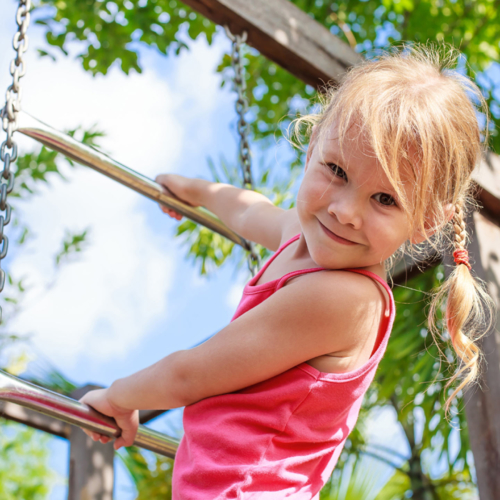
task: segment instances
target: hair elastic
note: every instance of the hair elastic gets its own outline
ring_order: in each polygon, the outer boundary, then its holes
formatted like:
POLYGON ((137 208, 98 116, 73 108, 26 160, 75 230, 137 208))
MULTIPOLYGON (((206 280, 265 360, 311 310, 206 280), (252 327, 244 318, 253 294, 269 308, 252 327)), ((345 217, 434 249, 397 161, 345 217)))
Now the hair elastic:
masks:
POLYGON ((454 260, 457 265, 463 264, 467 266, 470 271, 471 269, 471 265, 469 264, 469 260, 468 251, 464 249, 458 249, 453 252, 453 254, 454 260))

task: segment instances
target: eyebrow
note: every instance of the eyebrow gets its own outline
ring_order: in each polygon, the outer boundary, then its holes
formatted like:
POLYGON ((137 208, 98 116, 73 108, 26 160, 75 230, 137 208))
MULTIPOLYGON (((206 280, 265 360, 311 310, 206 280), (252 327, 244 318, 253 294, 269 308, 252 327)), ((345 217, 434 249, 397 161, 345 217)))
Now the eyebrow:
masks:
MULTIPOLYGON (((338 161, 339 155, 335 152, 329 151, 323 155, 323 160, 327 163, 333 163, 337 164, 346 171, 347 175, 349 172, 349 167, 345 165, 345 161, 338 161), (326 157, 334 157, 329 159, 326 157)), ((395 189, 392 185, 386 186, 381 184, 377 184, 375 189, 385 193, 390 194, 395 198, 397 197, 397 193, 395 189)))

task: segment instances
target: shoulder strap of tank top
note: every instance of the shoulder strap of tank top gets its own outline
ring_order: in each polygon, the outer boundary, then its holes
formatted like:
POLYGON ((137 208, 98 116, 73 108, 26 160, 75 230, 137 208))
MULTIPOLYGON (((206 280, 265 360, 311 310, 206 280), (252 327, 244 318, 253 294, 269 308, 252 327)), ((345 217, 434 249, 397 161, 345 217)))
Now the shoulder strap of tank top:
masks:
POLYGON ((297 240, 299 238, 301 233, 300 233, 288 240, 279 247, 276 251, 264 264, 257 274, 252 280, 252 282, 256 282, 271 263, 282 251, 285 248, 293 242, 297 240))
POLYGON ((285 248, 293 242, 300 238, 301 234, 302 233, 298 233, 298 234, 294 236, 281 245, 275 253, 274 255, 276 255, 278 254, 285 248))
POLYGON ((392 291, 386 281, 376 274, 370 271, 359 269, 351 268, 347 268, 349 269, 342 269, 345 271, 356 272, 354 273, 362 274, 371 278, 375 280, 381 284, 386 290, 390 298, 391 296, 392 298, 392 291))
POLYGON ((376 274, 370 271, 360 269, 350 268, 348 269, 344 269, 344 271, 348 271, 364 275, 373 279, 382 285, 386 291, 389 298, 390 314, 390 321, 392 325, 394 319, 395 313, 395 304, 394 299, 391 288, 389 286, 386 281, 376 274))

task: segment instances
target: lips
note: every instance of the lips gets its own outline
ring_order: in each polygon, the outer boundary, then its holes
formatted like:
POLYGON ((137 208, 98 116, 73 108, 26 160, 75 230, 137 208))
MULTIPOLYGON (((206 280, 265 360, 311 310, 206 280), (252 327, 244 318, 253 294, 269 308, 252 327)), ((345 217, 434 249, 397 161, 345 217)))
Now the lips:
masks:
POLYGON ((343 238, 340 236, 334 233, 323 225, 320 221, 319 223, 325 233, 325 234, 335 241, 342 244, 349 245, 358 245, 359 243, 354 242, 350 240, 343 238))

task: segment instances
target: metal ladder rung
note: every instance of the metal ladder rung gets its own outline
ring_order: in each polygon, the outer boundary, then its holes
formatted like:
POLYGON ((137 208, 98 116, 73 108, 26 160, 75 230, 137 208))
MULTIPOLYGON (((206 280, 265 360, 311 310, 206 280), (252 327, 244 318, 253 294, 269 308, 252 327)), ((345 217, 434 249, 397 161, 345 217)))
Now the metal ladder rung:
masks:
POLYGON ((61 153, 78 163, 89 167, 119 182, 141 194, 176 211, 186 217, 218 233, 241 246, 246 250, 250 250, 250 243, 229 228, 214 215, 203 208, 190 206, 173 196, 165 193, 164 189, 160 184, 114 160, 108 156, 91 147, 77 141, 68 135, 61 132, 38 120, 22 110, 18 113, 17 126, 17 131, 36 140, 50 149, 61 153))
MULTIPOLYGON (((0 400, 11 402, 67 423, 112 437, 117 437, 120 431, 114 420, 75 400, 23 380, 0 370, 0 400)), ((165 435, 140 424, 134 443, 135 446, 169 457, 174 458, 179 444, 178 439, 165 435)))

